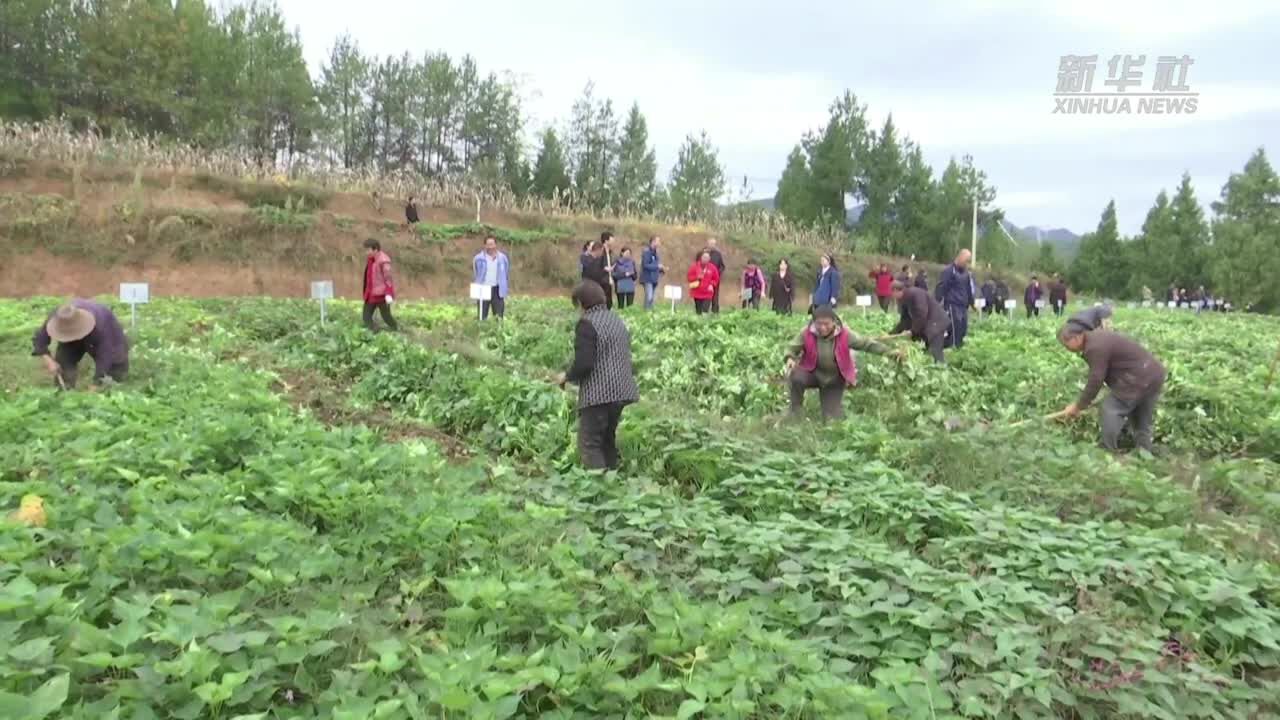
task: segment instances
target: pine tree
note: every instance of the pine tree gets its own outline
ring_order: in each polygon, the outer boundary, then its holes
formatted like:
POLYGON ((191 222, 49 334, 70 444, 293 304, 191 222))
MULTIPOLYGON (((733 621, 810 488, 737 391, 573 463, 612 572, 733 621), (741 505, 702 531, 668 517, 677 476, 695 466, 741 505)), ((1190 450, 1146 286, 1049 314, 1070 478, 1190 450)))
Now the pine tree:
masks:
POLYGON ((789 220, 805 225, 810 225, 818 220, 818 214, 811 195, 811 185, 812 181, 804 152, 798 144, 788 156, 787 164, 780 179, 774 201, 776 210, 789 220))
POLYGON ((1189 174, 1184 173, 1177 192, 1170 203, 1171 217, 1170 227, 1175 275, 1169 279, 1189 288, 1201 285, 1208 281, 1208 274, 1206 265, 1209 242, 1209 228, 1192 186, 1189 174))
POLYGON ((821 222, 842 225, 846 224, 846 196, 857 192, 863 183, 868 143, 864 106, 858 104, 856 96, 850 91, 831 104, 829 122, 819 133, 807 135, 804 144, 808 157, 811 180, 810 196, 821 222))
POLYGON ((1280 287, 1276 280, 1280 273, 1280 179, 1266 158, 1264 150, 1259 148, 1246 164, 1242 172, 1233 174, 1222 189, 1221 199, 1212 205, 1216 216, 1213 224, 1214 254, 1212 273, 1218 296, 1226 296, 1237 307, 1251 305, 1262 311, 1280 310, 1280 287))
POLYGON ((938 184, 934 181, 932 168, 926 163, 919 145, 909 142, 904 146, 905 154, 903 177, 893 202, 896 211, 897 237, 900 241, 896 247, 898 254, 907 255, 914 254, 922 258, 946 259, 939 253, 938 207, 940 203, 938 184))
POLYGON ((1178 273, 1175 266, 1177 261, 1174 245, 1174 236, 1171 228, 1173 216, 1167 192, 1161 190, 1144 221, 1140 235, 1134 241, 1130 249, 1132 278, 1127 289, 1132 296, 1139 296, 1143 286, 1156 291, 1178 281, 1178 273))
POLYGON ((536 159, 532 182, 532 192, 537 196, 549 199, 567 192, 571 186, 563 149, 553 128, 547 128, 542 135, 541 145, 536 159))
POLYGON ((1115 204, 1113 199, 1104 209, 1097 230, 1082 237, 1079 253, 1071 265, 1070 278, 1073 285, 1083 289, 1097 291, 1113 297, 1123 293, 1128 281, 1127 254, 1119 236, 1115 204))
POLYGON ((318 97, 323 115, 324 147, 346 168, 353 168, 364 161, 366 154, 361 150, 362 138, 360 123, 366 95, 369 89, 369 63, 361 54, 357 44, 348 36, 344 35, 337 40, 326 63, 321 69, 318 97))
POLYGON ((859 230, 876 241, 877 247, 886 252, 898 254, 902 248, 897 241, 901 234, 896 227, 897 210, 894 206, 905 173, 902 156, 891 114, 881 130, 872 136, 866 171, 861 183, 860 194, 865 204, 858 222, 859 230))
POLYGON ((613 185, 618 208, 635 212, 649 212, 653 210, 657 183, 657 171, 656 154, 648 144, 647 123, 637 104, 633 104, 626 120, 619 145, 616 173, 613 185))
POLYGON ((669 190, 672 211, 681 217, 704 220, 713 214, 717 200, 724 194, 726 181, 723 169, 718 160, 718 152, 711 143, 705 131, 698 137, 689 134, 679 150, 677 160, 671 172, 669 190))

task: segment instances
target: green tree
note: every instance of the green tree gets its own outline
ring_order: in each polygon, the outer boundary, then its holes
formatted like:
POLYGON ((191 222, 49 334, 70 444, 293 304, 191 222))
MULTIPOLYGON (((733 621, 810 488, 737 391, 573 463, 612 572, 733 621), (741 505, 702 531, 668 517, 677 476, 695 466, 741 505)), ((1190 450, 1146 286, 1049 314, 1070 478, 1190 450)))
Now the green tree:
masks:
POLYGON ((891 248, 896 254, 905 255, 914 254, 922 258, 943 259, 937 245, 940 234, 938 223, 938 207, 940 202, 938 184, 934 181, 932 168, 925 162, 920 145, 909 142, 905 145, 903 177, 893 202, 897 232, 893 237, 895 241, 891 248))
POLYGON ((1035 260, 1033 264, 1032 269, 1045 275, 1050 276, 1063 273, 1065 269, 1056 254, 1054 246, 1050 243, 1041 243, 1035 260))
POLYGON ((549 199, 567 192, 571 186, 563 150, 557 135, 553 128, 547 128, 542 135, 541 144, 534 167, 532 183, 532 192, 537 196, 549 199))
POLYGON ((859 193, 865 202, 858 224, 859 230, 874 241, 881 250, 892 253, 899 253, 901 233, 897 225, 897 209, 894 201, 900 197, 900 190, 905 174, 901 149, 891 115, 889 115, 880 131, 872 135, 865 172, 862 178, 859 193))
POLYGON ((1212 274, 1218 295, 1227 297, 1237 306, 1253 305, 1259 310, 1274 311, 1280 308, 1280 287, 1275 280, 1280 274, 1280 254, 1277 245, 1280 234, 1280 179, 1268 161, 1263 149, 1259 148, 1246 164, 1242 172, 1232 174, 1222 189, 1220 200, 1212 204, 1216 216, 1213 224, 1214 258, 1212 274))
POLYGON ((808 167, 806 157, 801 147, 797 144, 788 156, 788 160, 779 182, 774 201, 776 210, 789 220, 804 224, 811 224, 817 220, 818 214, 812 199, 811 190, 812 179, 808 167))
POLYGON ((1195 287, 1208 281, 1209 272, 1206 266, 1209 244, 1209 228, 1192 186, 1189 174, 1184 173, 1179 187, 1170 204, 1171 216, 1170 229, 1173 253, 1171 259, 1174 263, 1174 275, 1170 280, 1189 287, 1195 287))
POLYGON ((1167 193, 1162 190, 1157 196, 1155 202, 1145 218, 1140 234, 1132 243, 1130 249, 1130 265, 1134 271, 1127 290, 1133 296, 1139 296, 1143 287, 1151 288, 1155 293, 1172 282, 1177 282, 1178 272, 1176 266, 1177 260, 1174 248, 1174 234, 1172 230, 1173 214, 1167 193))
POLYGON ((818 133, 807 136, 804 143, 808 157, 811 181, 810 194, 819 222, 846 225, 846 196, 856 193, 863 183, 869 142, 865 117, 866 109, 864 105, 859 105, 853 92, 847 91, 831 105, 828 123, 818 133))
POLYGON ((593 208, 610 208, 613 197, 612 181, 615 177, 619 143, 616 117, 610 100, 596 100, 594 93, 594 85, 589 83, 580 98, 574 103, 568 137, 568 148, 575 190, 593 208))
POLYGON ((704 131, 697 137, 689 135, 679 150, 677 159, 670 176, 669 189, 671 210, 680 217, 702 220, 709 218, 715 210, 717 200, 723 195, 726 181, 724 171, 719 161, 717 151, 704 131))
POLYGON ((1070 276, 1072 284, 1081 289, 1096 291, 1111 296, 1118 296, 1124 292, 1128 281, 1127 255, 1119 237, 1115 204, 1113 199, 1104 209, 1097 230, 1082 237, 1079 253, 1071 265, 1070 276))
POLYGON ((653 210, 657 185, 657 167, 655 151, 649 146, 647 123, 637 104, 633 104, 623 128, 619 146, 616 173, 612 184, 619 209, 627 209, 640 212, 649 212, 653 210))
POLYGON ((78 75, 84 50, 77 33, 78 24, 75 0, 4 0, 0 5, 0 117, 40 120, 61 115, 72 110, 68 105, 75 103, 79 86, 78 75))
POLYGON ((370 64, 360 51, 357 44, 345 34, 337 40, 320 72, 320 81, 317 88, 319 104, 323 115, 323 146, 345 168, 353 168, 363 163, 368 156, 361 127, 370 80, 370 64))

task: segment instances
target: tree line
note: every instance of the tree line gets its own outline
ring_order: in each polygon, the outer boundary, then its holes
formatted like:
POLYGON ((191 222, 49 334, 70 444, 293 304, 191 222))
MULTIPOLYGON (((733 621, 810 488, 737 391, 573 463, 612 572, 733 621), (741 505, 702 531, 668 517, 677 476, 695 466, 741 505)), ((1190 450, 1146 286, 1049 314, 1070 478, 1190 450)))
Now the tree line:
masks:
POLYGON ((831 104, 826 125, 805 134, 789 154, 775 197, 775 209, 794 222, 818 226, 845 226, 848 197, 862 208, 854 226, 856 246, 889 254, 941 261, 951 258, 959 248, 969 246, 973 220, 973 202, 978 202, 978 226, 984 229, 983 258, 997 265, 1012 265, 1013 247, 996 226, 1005 216, 995 205, 996 189, 969 156, 951 160, 938 178, 924 158, 921 146, 900 132, 890 114, 879 128, 869 126, 866 108, 851 91, 845 93, 831 104))
POLYGON ((208 148, 239 148, 263 164, 301 160, 344 169, 383 173, 410 172, 428 178, 463 177, 508 188, 516 194, 562 199, 598 210, 629 211, 702 219, 713 213, 726 183, 717 152, 705 133, 688 135, 665 184, 660 182, 644 114, 633 104, 622 125, 611 100, 598 100, 590 84, 572 109, 567 130, 542 132, 533 164, 525 143, 526 122, 517 85, 510 75, 481 71, 473 57, 456 58, 437 52, 381 57, 364 52, 350 36, 337 38, 315 78, 308 73, 300 39, 274 4, 254 1, 222 11, 201 0, 6 0, 0 4, 0 118, 30 120, 65 119, 82 128, 107 133, 128 130, 208 148))
POLYGON ((1118 232, 1115 202, 1111 201, 1103 211, 1097 228, 1081 238, 1080 252, 1069 268, 1069 278, 1075 287, 1113 297, 1140 297, 1145 287, 1159 300, 1170 285, 1192 291, 1202 286, 1218 297, 1227 297, 1236 306, 1271 312, 1280 308, 1280 180, 1260 147, 1237 173, 1232 174, 1222 188, 1219 199, 1211 204, 1212 218, 1208 217, 1197 200, 1190 175, 1184 174, 1172 199, 1164 189, 1159 192, 1138 234, 1126 239, 1118 232))

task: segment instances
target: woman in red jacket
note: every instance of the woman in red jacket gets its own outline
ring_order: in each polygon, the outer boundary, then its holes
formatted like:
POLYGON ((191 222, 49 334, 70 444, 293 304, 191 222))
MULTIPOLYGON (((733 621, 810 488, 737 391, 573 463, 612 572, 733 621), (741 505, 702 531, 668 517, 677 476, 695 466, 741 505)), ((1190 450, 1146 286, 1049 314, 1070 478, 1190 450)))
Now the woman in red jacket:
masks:
POLYGON ((881 264, 878 269, 872 269, 868 276, 875 281, 875 292, 881 308, 884 312, 888 312, 890 301, 892 294, 892 286, 895 279, 889 268, 888 264, 881 264))
POLYGON ((690 267, 687 277, 690 288, 690 294, 694 301, 696 313, 700 315, 708 312, 711 308, 712 300, 720 283, 720 276, 718 268, 711 261, 710 250, 704 249, 697 260, 690 267))

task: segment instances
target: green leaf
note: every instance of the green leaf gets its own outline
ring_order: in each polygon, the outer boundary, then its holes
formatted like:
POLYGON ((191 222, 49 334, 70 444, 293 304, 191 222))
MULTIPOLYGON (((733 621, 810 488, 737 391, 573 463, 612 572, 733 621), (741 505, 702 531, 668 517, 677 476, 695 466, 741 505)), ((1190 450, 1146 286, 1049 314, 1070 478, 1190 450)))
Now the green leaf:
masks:
POLYGON ((693 699, 687 699, 680 704, 676 717, 679 720, 687 720, 702 711, 707 706, 704 702, 693 699))
POLYGON ((46 682, 31 695, 28 701, 27 717, 33 720, 40 720, 60 709, 67 699, 69 688, 69 675, 62 674, 46 682))

